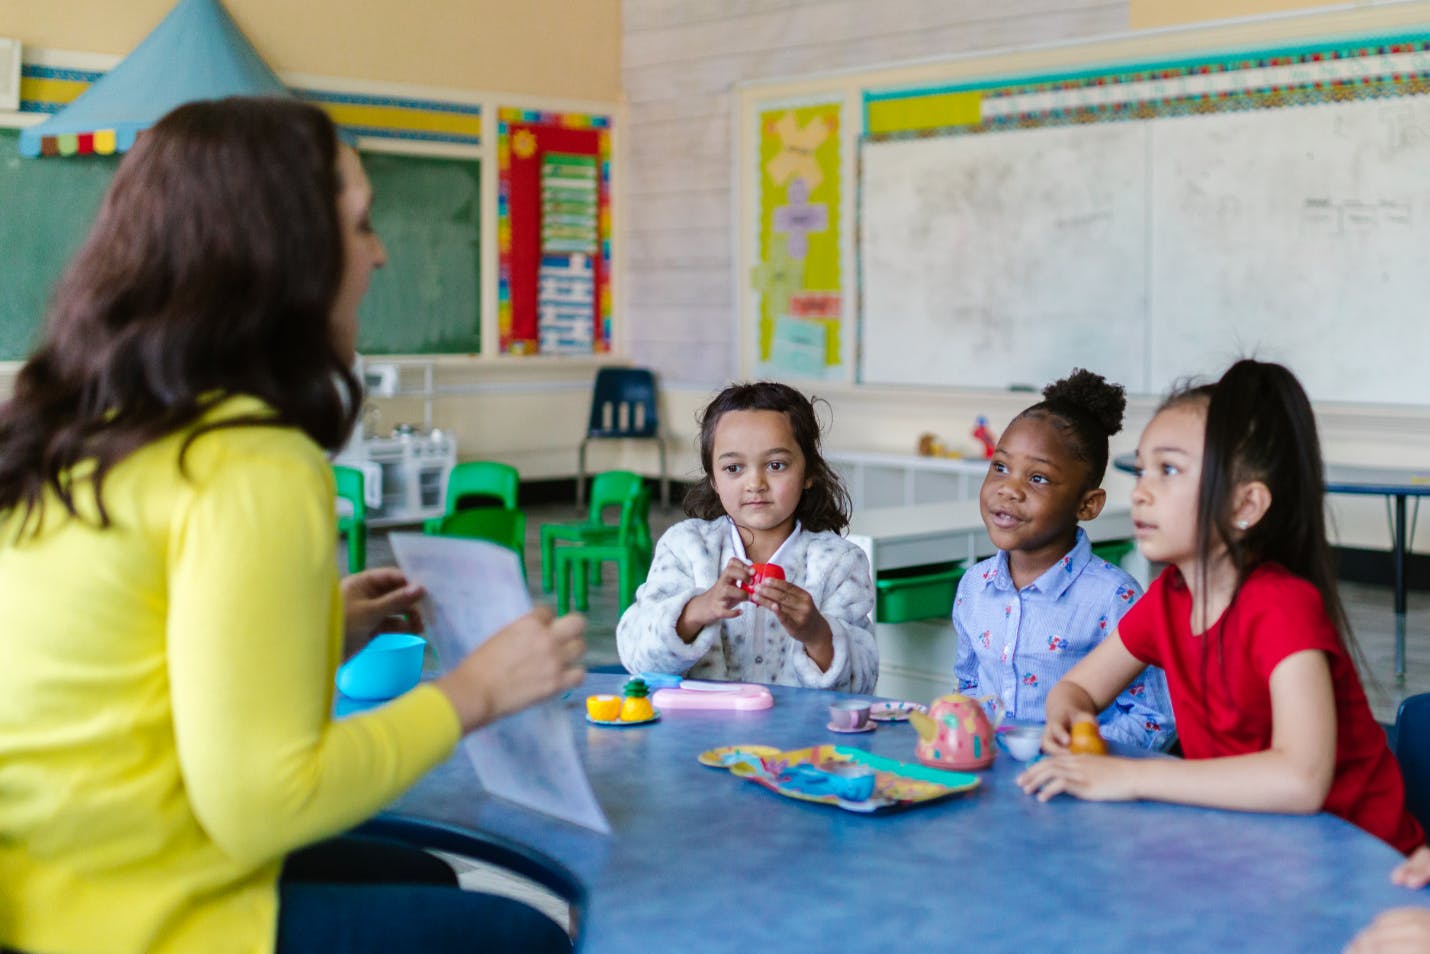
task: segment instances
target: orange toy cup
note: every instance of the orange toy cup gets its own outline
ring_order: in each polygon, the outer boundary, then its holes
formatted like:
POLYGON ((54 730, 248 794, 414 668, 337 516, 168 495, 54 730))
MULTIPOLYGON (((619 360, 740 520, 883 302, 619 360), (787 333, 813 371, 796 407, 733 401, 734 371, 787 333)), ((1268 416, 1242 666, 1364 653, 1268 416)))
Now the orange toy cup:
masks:
POLYGON ((597 721, 616 721, 622 718, 622 698, 615 695, 592 695, 587 697, 586 702, 587 711, 590 718, 597 721))
POLYGON ((1099 732, 1097 723, 1089 721, 1080 721, 1074 723, 1071 728, 1071 738, 1069 746, 1069 752, 1075 754, 1105 755, 1107 751, 1106 744, 1099 732))

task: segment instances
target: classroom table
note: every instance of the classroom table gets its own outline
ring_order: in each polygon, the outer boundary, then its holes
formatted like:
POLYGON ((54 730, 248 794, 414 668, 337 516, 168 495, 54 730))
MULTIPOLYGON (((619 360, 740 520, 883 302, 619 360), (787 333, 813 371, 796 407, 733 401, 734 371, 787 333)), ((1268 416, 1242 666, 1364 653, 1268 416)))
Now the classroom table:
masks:
MULTIPOLYGON (((1390 533, 1394 589, 1393 601, 1395 625, 1395 677, 1403 681, 1405 674, 1405 655, 1406 593, 1405 564, 1411 545, 1420 498, 1430 494, 1430 471, 1410 468, 1376 467, 1327 463, 1323 472, 1327 493, 1367 496, 1382 496, 1386 498, 1390 533), (1407 531, 1407 500, 1410 496, 1415 498, 1415 508, 1407 531)), ((1118 470, 1136 474, 1135 454, 1123 454, 1114 459, 1114 465, 1118 470)))
POLYGON ((605 729, 584 722, 585 694, 617 691, 625 676, 593 674, 565 702, 592 785, 614 829, 607 837, 481 795, 469 764, 460 752, 392 805, 394 815, 420 819, 492 847, 565 892, 578 908, 580 950, 591 952, 802 950, 1143 950, 1164 952, 1257 949, 1335 952, 1379 911, 1398 905, 1430 906, 1430 891, 1410 892, 1387 881, 1398 855, 1391 847, 1336 817, 1251 814, 1151 803, 1092 803, 1061 796, 1045 804, 1023 794, 1014 784, 1019 765, 1001 752, 976 790, 895 814, 871 816, 790 800, 722 770, 697 764, 699 753, 729 743, 767 743, 786 750, 833 742, 908 761, 917 735, 908 723, 885 724, 869 734, 841 735, 826 730, 828 705, 841 693, 773 686, 774 708, 750 713, 671 711, 651 725, 605 729))
POLYGON ((1418 516, 1419 498, 1430 494, 1430 472, 1403 468, 1374 467, 1334 464, 1326 464, 1325 469, 1326 492, 1340 494, 1382 496, 1386 498, 1390 528, 1394 586, 1395 644, 1395 676, 1402 681, 1405 675, 1405 650, 1406 596, 1405 563, 1413 535, 1413 521, 1407 534, 1407 497, 1416 497, 1415 512, 1418 516))
MULTIPOLYGON (((854 512, 846 536, 865 551, 875 575, 884 570, 958 561, 972 562, 995 552, 983 521, 978 499, 970 499, 918 505, 870 509, 854 512)), ((1107 505, 1096 520, 1084 522, 1082 526, 1094 544, 1111 540, 1130 538, 1134 534, 1128 505, 1107 505)))

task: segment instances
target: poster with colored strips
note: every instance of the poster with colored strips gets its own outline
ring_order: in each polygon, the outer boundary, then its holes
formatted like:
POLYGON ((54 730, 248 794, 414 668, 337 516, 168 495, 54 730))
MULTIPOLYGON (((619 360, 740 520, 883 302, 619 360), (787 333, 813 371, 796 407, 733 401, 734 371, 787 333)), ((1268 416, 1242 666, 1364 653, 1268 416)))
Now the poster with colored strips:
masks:
POLYGON ((544 155, 541 170, 541 255, 537 301, 539 348, 542 353, 591 353, 593 344, 593 312, 595 301, 595 257, 598 239, 597 218, 598 197, 596 157, 551 152, 544 155))
POLYGON ((608 117, 500 108, 498 112, 498 324, 503 354, 584 354, 608 352, 611 348, 610 241, 610 130, 608 117))
POLYGON ((759 261, 749 279, 760 297, 756 358, 759 373, 785 377, 838 378, 844 350, 839 242, 841 187, 838 102, 771 109, 759 113, 760 178, 759 183, 759 261))

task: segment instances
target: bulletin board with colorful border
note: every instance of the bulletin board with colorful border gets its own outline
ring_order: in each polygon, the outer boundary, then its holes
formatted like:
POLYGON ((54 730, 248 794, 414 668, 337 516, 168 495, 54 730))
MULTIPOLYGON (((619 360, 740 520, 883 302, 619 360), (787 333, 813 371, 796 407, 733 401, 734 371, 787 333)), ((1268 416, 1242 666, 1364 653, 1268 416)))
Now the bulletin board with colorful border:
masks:
MULTIPOLYGON (((359 349, 366 354, 476 354, 482 351, 482 270, 481 105, 406 95, 300 88, 294 94, 322 108, 359 139, 375 193, 373 221, 388 247, 388 264, 376 274, 360 309, 359 349)), ((41 153, 55 158, 19 159, 14 134, 0 132, 0 251, 7 261, 25 261, 26 268, 12 269, 0 291, 0 361, 20 360, 32 350, 53 284, 92 223, 94 211, 119 159, 113 130, 45 138, 41 153)), ((75 100, 104 75, 103 71, 27 62, 21 64, 19 115, 53 114, 75 100)))
MULTIPOLYGON (((826 367, 825 380, 861 387, 875 385, 860 373, 870 329, 863 308, 860 276, 865 267, 858 241, 863 201, 862 154, 871 147, 931 137, 955 140, 1003 131, 1135 126, 1139 120, 1216 115, 1256 115, 1260 110, 1292 106, 1416 98, 1423 91, 1430 4, 1411 3, 1297 12, 1251 20, 1203 21, 1189 28, 1057 41, 1016 50, 975 51, 939 60, 897 62, 861 69, 760 80, 736 88, 738 259, 740 368, 745 376, 769 372, 794 377, 767 363, 772 321, 762 288, 784 271, 769 264, 770 211, 762 168, 770 157, 763 114, 796 105, 843 103, 838 146, 843 174, 837 239, 841 251, 840 290, 845 357, 840 365, 826 367)), ((960 390, 984 386, 956 382, 936 385, 960 390)))
POLYGON ((501 354, 606 353, 612 348, 611 257, 611 120, 610 116, 501 108, 497 110, 498 205, 498 318, 501 354), (594 160, 594 254, 570 252, 553 233, 549 220, 553 213, 554 158, 566 159, 568 168, 583 156, 594 160), (589 301, 589 326, 583 329, 571 320, 572 301, 589 301))
POLYGON ((758 261, 749 280, 759 296, 757 366, 759 374, 815 378, 841 373, 844 350, 843 302, 841 273, 842 155, 840 145, 842 102, 837 101, 808 104, 772 105, 758 112, 759 162, 758 261))

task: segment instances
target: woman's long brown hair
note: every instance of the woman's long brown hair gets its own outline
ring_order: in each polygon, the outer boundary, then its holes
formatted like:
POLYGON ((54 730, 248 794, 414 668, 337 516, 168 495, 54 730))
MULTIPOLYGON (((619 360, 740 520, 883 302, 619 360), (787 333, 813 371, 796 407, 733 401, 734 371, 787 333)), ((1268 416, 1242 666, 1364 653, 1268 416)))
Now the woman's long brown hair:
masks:
POLYGON ((232 420, 223 425, 296 426, 330 451, 343 445, 360 408, 361 387, 331 340, 330 314, 344 265, 337 213, 337 136, 330 120, 315 107, 282 98, 235 98, 182 105, 141 136, 114 176, 91 231, 59 282, 49 309, 41 344, 18 374, 12 399, 0 407, 0 513, 21 508, 28 526, 49 487, 72 514, 77 512, 68 474, 79 463, 93 461, 94 492, 102 525, 109 523, 100 492, 106 473, 134 450, 194 423, 220 395, 247 394, 264 400, 277 416, 232 420))

